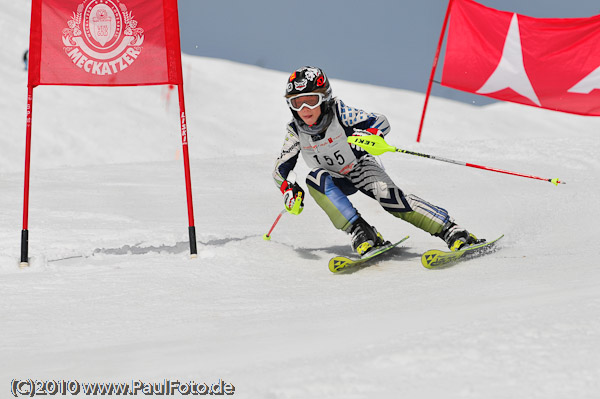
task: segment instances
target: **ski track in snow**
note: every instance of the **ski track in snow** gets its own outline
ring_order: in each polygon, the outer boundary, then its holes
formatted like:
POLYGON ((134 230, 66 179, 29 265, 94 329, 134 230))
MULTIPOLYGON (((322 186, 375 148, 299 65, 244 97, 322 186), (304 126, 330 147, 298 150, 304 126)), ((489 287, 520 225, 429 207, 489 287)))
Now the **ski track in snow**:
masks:
MULTIPOLYGON (((595 354, 600 343, 600 271, 595 263, 600 171, 599 120, 504 103, 478 108, 432 97, 421 144, 414 143, 423 98, 422 94, 333 80, 333 92, 349 104, 388 115, 393 129, 387 142, 409 150, 567 181, 557 188, 545 182, 477 170, 399 154, 381 156, 387 171, 402 189, 448 209, 458 222, 484 238, 506 234, 497 253, 434 272, 420 266, 420 254, 427 249, 444 247, 440 241, 389 215, 367 197, 350 198, 366 219, 389 240, 412 236, 387 260, 349 275, 332 275, 326 263, 334 255, 350 255, 349 237, 334 229, 310 197, 301 216, 284 214, 268 242, 262 239, 281 210, 281 198, 271 179, 271 169, 283 140, 289 113, 281 97, 287 74, 215 59, 184 56, 184 65, 198 258, 188 258, 187 213, 176 98, 166 104, 164 87, 110 88, 36 87, 34 99, 30 221, 30 268, 18 269, 22 212, 26 79, 20 60, 26 45, 29 3, 1 0, 0 39, 12 46, 1 54, 0 74, 5 91, 0 100, 3 133, 0 137, 0 293, 0 396, 8 397, 12 378, 63 379, 106 382, 161 381, 166 378, 212 383, 222 379, 234 385, 237 398, 594 398, 600 390, 600 358, 595 354)), ((309 171, 299 159, 298 177, 309 171)))

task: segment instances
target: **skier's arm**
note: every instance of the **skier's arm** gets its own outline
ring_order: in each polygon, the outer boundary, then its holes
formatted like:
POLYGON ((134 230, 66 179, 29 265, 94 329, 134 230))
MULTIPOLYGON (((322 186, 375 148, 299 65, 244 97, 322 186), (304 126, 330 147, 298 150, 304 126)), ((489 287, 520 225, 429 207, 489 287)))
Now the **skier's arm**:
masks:
POLYGON ((287 181, 288 174, 295 168, 300 151, 300 142, 298 137, 290 125, 288 125, 287 130, 286 137, 280 154, 276 161, 272 176, 277 187, 283 192, 282 188, 285 181, 287 181))
POLYGON ((273 173, 273 177, 276 185, 283 195, 285 208, 291 213, 298 214, 303 210, 303 204, 304 192, 300 185, 294 181, 289 181, 288 177, 295 166, 300 152, 300 142, 298 137, 291 125, 288 125, 287 133, 281 153, 277 160, 273 173), (300 204, 295 206, 298 197, 300 200, 300 204))
POLYGON ((367 112, 363 110, 345 105, 341 100, 337 100, 337 106, 341 121, 343 125, 363 134, 376 134, 383 137, 389 133, 391 129, 389 122, 386 116, 382 114, 367 112))

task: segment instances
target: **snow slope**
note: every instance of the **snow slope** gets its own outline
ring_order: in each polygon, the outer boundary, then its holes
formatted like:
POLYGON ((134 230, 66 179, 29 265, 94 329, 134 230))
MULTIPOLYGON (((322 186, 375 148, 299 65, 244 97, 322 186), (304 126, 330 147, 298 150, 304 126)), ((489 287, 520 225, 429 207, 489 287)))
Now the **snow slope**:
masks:
MULTIPOLYGON (((506 233, 500 252, 437 272, 420 267, 419 254, 443 243, 389 215, 366 197, 351 198, 366 219, 391 240, 410 233, 411 239, 392 259, 348 276, 331 275, 326 265, 333 254, 350 254, 348 236, 336 231, 310 197, 301 216, 284 215, 268 243, 261 239, 281 209, 281 198, 271 179, 271 169, 284 137, 284 125, 290 116, 282 98, 286 74, 214 59, 183 56, 199 258, 190 261, 187 244, 187 215, 175 92, 167 103, 167 87, 123 88, 40 87, 35 89, 30 217, 30 269, 18 269, 22 207, 26 80, 20 59, 28 41, 29 2, 0 1, 1 78, 0 119, 0 313, 0 396, 8 398, 12 379, 75 380, 82 382, 158 382, 167 379, 213 383, 221 379, 235 386, 235 398, 593 398, 600 390, 600 298, 600 270, 596 265, 600 162, 600 120, 545 111, 510 103, 479 108, 432 97, 422 143, 414 143, 424 95, 332 79, 333 91, 348 104, 387 114, 394 128, 387 142, 406 149, 566 181, 562 186, 396 154, 380 157, 391 176, 404 189, 448 209, 461 225, 486 238, 506 233)), ((300 177, 308 171, 303 164, 296 169, 300 177)))

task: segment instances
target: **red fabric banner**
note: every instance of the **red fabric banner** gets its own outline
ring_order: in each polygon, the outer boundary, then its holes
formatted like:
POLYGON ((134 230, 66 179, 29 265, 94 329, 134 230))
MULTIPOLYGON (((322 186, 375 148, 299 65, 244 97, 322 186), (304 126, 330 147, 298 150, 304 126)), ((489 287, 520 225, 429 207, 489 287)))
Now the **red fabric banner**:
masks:
POLYGON ((539 19, 489 8, 470 0, 453 0, 451 10, 443 72, 442 85, 503 100, 569 113, 600 116, 600 89, 600 66, 600 17, 565 19, 539 19))
POLYGON ((46 85, 69 85, 114 86, 167 84, 182 84, 181 57, 177 8, 177 0, 32 0, 32 10, 29 57, 29 86, 46 85))

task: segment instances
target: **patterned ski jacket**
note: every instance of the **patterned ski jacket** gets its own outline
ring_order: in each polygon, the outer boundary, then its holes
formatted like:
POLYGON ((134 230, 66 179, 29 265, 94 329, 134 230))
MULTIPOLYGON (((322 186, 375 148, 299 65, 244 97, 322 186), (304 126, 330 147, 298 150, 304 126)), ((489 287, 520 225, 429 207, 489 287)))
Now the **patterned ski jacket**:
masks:
POLYGON ((332 109, 334 113, 331 122, 324 132, 315 135, 304 132, 301 126, 294 119, 288 123, 286 137, 280 154, 276 161, 273 176, 276 186, 281 189, 282 184, 296 165, 298 157, 301 153, 308 167, 325 169, 336 177, 342 177, 348 173, 356 167, 358 159, 366 154, 364 151, 355 150, 347 142, 347 137, 352 135, 357 130, 365 130, 371 128, 378 129, 383 136, 390 132, 389 122, 383 114, 371 113, 345 105, 341 100, 335 97, 332 109))

